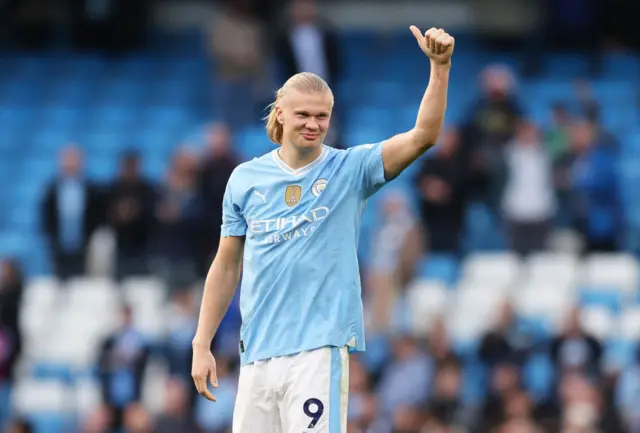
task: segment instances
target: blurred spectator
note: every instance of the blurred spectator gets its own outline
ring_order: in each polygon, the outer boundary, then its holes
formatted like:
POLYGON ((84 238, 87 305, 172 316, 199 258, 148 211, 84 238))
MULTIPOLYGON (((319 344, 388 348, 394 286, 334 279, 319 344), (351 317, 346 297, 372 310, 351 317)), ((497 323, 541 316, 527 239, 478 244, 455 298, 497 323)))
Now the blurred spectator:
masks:
POLYGON ((143 377, 147 364, 149 349, 144 338, 133 324, 133 313, 130 307, 126 306, 122 310, 122 321, 121 328, 109 337, 104 342, 100 351, 98 364, 102 390, 103 401, 109 408, 111 412, 111 428, 116 429, 122 428, 125 422, 125 411, 132 404, 140 401, 143 377))
POLYGON ((553 168, 549 157, 541 142, 537 128, 532 123, 522 122, 518 128, 516 136, 505 149, 506 178, 502 200, 502 213, 507 227, 510 249, 523 256, 543 250, 552 227, 556 206, 553 182, 553 168))
POLYGON ((600 364, 603 352, 603 348, 600 342, 594 337, 585 331, 582 326, 580 320, 580 312, 579 308, 574 308, 569 315, 566 328, 563 333, 553 338, 550 344, 550 356, 559 371, 576 371, 583 374, 599 378, 600 364))
POLYGON ((0 264, 0 430, 5 425, 10 416, 11 400, 11 392, 14 380, 14 375, 22 347, 22 337, 20 321, 20 314, 24 284, 22 275, 18 264, 12 261, 2 260, 0 264))
POLYGON ((586 80, 576 80, 574 84, 574 89, 575 95, 586 121, 591 127, 593 131, 594 139, 600 146, 613 150, 619 150, 620 143, 617 137, 602 124, 601 119, 601 107, 599 101, 595 96, 592 84, 586 80))
POLYGON ((552 125, 548 130, 544 138, 544 144, 550 159, 554 163, 566 154, 570 148, 571 116, 567 109, 567 107, 560 103, 557 103, 552 106, 552 125))
POLYGON ((203 398, 196 399, 195 418, 201 433, 228 433, 231 429, 236 393, 237 393, 238 379, 236 374, 231 371, 229 359, 223 356, 216 356, 216 363, 218 382, 218 387, 213 392, 217 399, 216 403, 212 405, 209 401, 203 398))
POLYGON ((506 363, 511 363, 520 364, 524 361, 530 350, 533 343, 531 332, 528 325, 525 321, 518 318, 509 302, 503 302, 497 324, 481 338, 478 353, 479 358, 486 368, 490 370, 499 365, 506 363))
MULTIPOLYGON (((321 77, 332 87, 337 86, 341 76, 341 51, 338 36, 330 26, 318 13, 316 0, 291 0, 289 7, 288 20, 284 23, 284 27, 279 31, 275 43, 275 54, 281 75, 280 81, 284 82, 291 76, 301 72, 311 72, 321 77)), ((341 108, 342 104, 338 93, 333 109, 330 129, 325 138, 325 144, 339 148, 343 147, 342 126, 344 120, 341 108)))
POLYGON ((155 433, 155 429, 153 425, 151 415, 147 409, 140 403, 136 402, 131 404, 125 409, 124 418, 124 433, 155 433))
POLYGON ((597 431, 601 417, 601 402, 597 390, 592 382, 585 377, 574 373, 564 375, 560 382, 560 397, 561 401, 560 410, 560 422, 562 431, 575 432, 582 432, 597 431))
POLYGON ((51 182, 47 190, 41 211, 44 230, 49 240, 57 277, 63 279, 84 275, 87 249, 91 236, 101 221, 101 207, 98 193, 95 187, 84 176, 82 172, 82 153, 77 147, 72 146, 64 148, 60 155, 60 172, 57 178, 51 182))
POLYGON ((349 432, 353 431, 357 433, 362 432, 369 431, 368 429, 374 422, 377 411, 375 398, 371 391, 372 387, 371 380, 359 358, 351 355, 349 367, 349 391, 348 412, 349 432))
POLYGON ((129 153, 124 155, 121 161, 120 177, 110 186, 107 208, 109 223, 115 232, 116 240, 116 275, 118 279, 136 275, 144 275, 148 273, 147 259, 153 228, 153 215, 154 193, 152 185, 143 178, 140 173, 140 163, 138 155, 134 153, 129 153))
POLYGON ((429 331, 427 345, 429 353, 435 363, 442 363, 448 361, 457 359, 457 355, 453 351, 444 318, 437 318, 434 322, 429 331))
POLYGON ((393 422, 392 433, 419 433, 425 422, 426 415, 422 407, 416 406, 407 406, 405 407, 401 407, 397 409, 394 415, 393 422))
POLYGON ((515 419, 511 419, 502 424, 499 429, 496 430, 497 433, 540 433, 539 429, 533 421, 529 419, 523 419, 517 418, 515 419))
POLYGON ((534 411, 535 417, 546 432, 585 432, 610 431, 601 429, 602 414, 602 401, 594 381, 589 380, 586 376, 576 372, 565 372, 560 374, 556 383, 556 393, 540 403, 534 411))
MULTIPOLYGON (((391 190, 384 195, 381 206, 381 220, 379 224, 372 243, 372 257, 368 283, 371 295, 372 332, 388 329, 394 313, 397 300, 402 301, 399 297, 405 287, 414 277, 416 265, 424 250, 421 230, 410 209, 408 200, 401 191, 391 190)), ((395 317, 400 320, 406 319, 407 315, 403 313, 395 317)), ((402 310, 402 304, 397 305, 402 310)))
POLYGON ((292 0, 290 8, 290 19, 286 27, 277 40, 276 47, 276 53, 283 71, 285 79, 300 72, 311 72, 323 78, 331 86, 338 82, 340 67, 340 49, 337 36, 329 26, 318 17, 316 2, 312 0, 292 0))
POLYGON ((218 114, 234 129, 250 124, 254 121, 260 81, 264 79, 266 71, 266 36, 263 22, 255 14, 252 0, 227 0, 223 9, 216 16, 212 26, 212 53, 217 65, 217 80, 215 89, 218 114))
POLYGON ((32 423, 25 419, 17 419, 9 425, 7 433, 35 433, 36 431, 32 423))
POLYGON ((217 250, 222 222, 222 204, 224 193, 228 179, 240 160, 233 150, 231 143, 231 133, 227 125, 223 123, 213 123, 206 129, 206 147, 200 167, 199 179, 201 193, 204 203, 204 219, 206 223, 203 227, 203 232, 201 236, 202 259, 199 264, 200 273, 205 275, 217 250))
POLYGON ((627 433, 630 427, 623 416, 625 412, 624 406, 618 404, 616 396, 620 376, 618 368, 610 369, 605 369, 599 392, 601 396, 601 408, 602 414, 600 422, 601 429, 609 433, 627 433))
POLYGON ((80 429, 81 433, 104 433, 108 431, 111 424, 113 416, 112 412, 108 406, 102 405, 90 414, 82 423, 80 429))
POLYGON ((421 349, 413 338, 406 334, 401 334, 394 338, 392 349, 392 358, 383 372, 377 391, 379 407, 378 416, 382 423, 392 423, 396 411, 403 407, 414 407, 423 405, 427 403, 432 382, 433 370, 433 363, 425 351, 421 349))
POLYGON ((467 422, 467 415, 464 410, 464 404, 461 391, 462 389, 461 367, 455 359, 450 359, 441 363, 437 368, 434 379, 432 395, 430 401, 430 411, 433 417, 443 424, 457 428, 465 426, 467 422))
POLYGON ((72 28, 74 43, 77 48, 89 50, 104 50, 114 53, 119 53, 141 47, 145 42, 150 16, 151 0, 72 0, 68 3, 71 7, 72 28))
POLYGON ((462 151, 469 180, 468 186, 472 197, 476 200, 484 201, 492 205, 496 204, 495 168, 500 159, 502 147, 513 138, 522 115, 522 110, 515 94, 515 79, 509 70, 501 66, 488 66, 481 75, 481 82, 483 94, 472 106, 468 114, 462 133, 462 151))
POLYGON ((499 364, 489 371, 489 389, 480 411, 479 430, 483 432, 491 432, 498 426, 507 420, 517 408, 509 407, 509 401, 515 396, 519 396, 523 389, 521 382, 520 369, 518 365, 512 362, 507 361, 499 364))
POLYGON ((638 396, 640 396, 640 346, 636 341, 633 359, 623 370, 617 383, 615 399, 615 405, 619 408, 621 416, 630 433, 636 433, 640 432, 640 411, 638 411, 638 396))
POLYGON ((198 433, 198 429, 195 421, 191 418, 189 407, 190 405, 189 392, 186 387, 192 388, 191 383, 176 379, 169 379, 166 384, 165 399, 163 410, 159 417, 156 418, 154 422, 155 428, 154 433, 198 433))
POLYGON ((14 3, 14 29, 16 33, 18 45, 21 49, 40 50, 50 45, 55 24, 55 17, 56 3, 46 0, 16 0, 14 3))
POLYGON ((621 205, 618 183, 617 166, 617 159, 615 151, 597 142, 593 126, 587 122, 582 121, 575 124, 572 129, 572 145, 570 153, 560 160, 556 169, 556 183, 559 190, 566 198, 574 224, 585 239, 587 251, 617 251, 618 237, 622 230, 621 205))
POLYGON ((176 155, 170 168, 165 183, 161 188, 155 210, 155 217, 158 222, 156 236, 156 254, 155 267, 156 273, 162 277, 171 290, 175 290, 183 288, 194 282, 197 276, 197 268, 198 246, 200 242, 204 208, 197 183, 197 159, 195 155, 185 150, 180 150, 176 155))
POLYGON ((196 330, 197 325, 198 311, 193 292, 188 290, 174 292, 167 316, 167 326, 168 330, 167 343, 167 352, 169 364, 169 373, 177 379, 188 381, 191 379, 191 368, 192 340, 196 330))
POLYGON ((467 184, 465 184, 466 176, 465 170, 461 163, 459 151, 460 143, 460 133, 454 129, 447 129, 442 134, 441 141, 435 149, 435 154, 425 160, 417 178, 418 187, 420 194, 420 207, 422 219, 426 227, 427 243, 429 251, 433 253, 444 253, 457 254, 459 251, 465 213, 467 184))

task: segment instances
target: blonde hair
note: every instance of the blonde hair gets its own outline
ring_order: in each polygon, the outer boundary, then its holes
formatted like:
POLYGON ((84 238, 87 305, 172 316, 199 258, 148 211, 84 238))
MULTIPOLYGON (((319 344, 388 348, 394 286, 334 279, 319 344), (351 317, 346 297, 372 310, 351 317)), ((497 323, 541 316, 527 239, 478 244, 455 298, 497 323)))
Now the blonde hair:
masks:
POLYGON ((265 119, 267 133, 271 141, 276 144, 281 145, 283 137, 283 125, 278 121, 277 117, 276 108, 283 98, 292 90, 296 90, 303 93, 328 92, 333 98, 333 94, 328 84, 322 78, 315 74, 308 72, 304 72, 291 76, 285 83, 276 93, 276 100, 268 106, 269 114, 265 119))

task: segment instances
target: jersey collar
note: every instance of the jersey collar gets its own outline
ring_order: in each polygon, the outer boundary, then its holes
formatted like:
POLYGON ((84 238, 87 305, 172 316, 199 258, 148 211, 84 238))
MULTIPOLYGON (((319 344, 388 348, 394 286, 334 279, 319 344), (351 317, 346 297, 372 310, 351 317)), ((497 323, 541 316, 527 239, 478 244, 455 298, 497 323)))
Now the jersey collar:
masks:
POLYGON ((321 153, 317 158, 308 164, 298 169, 293 169, 286 164, 281 158, 278 153, 278 149, 274 149, 272 152, 272 156, 274 161, 279 168, 286 173, 291 175, 298 176, 302 175, 306 173, 326 159, 328 153, 327 146, 323 145, 321 153))

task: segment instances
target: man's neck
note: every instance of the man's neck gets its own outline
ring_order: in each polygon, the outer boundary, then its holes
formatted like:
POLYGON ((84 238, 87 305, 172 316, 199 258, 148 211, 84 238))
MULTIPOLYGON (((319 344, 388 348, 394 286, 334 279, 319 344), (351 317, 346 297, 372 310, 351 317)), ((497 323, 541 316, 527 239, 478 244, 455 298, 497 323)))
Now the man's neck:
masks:
POLYGON ((292 146, 283 145, 278 150, 278 155, 287 166, 292 169, 295 170, 302 168, 309 164, 319 157, 322 151, 323 147, 321 146, 309 150, 301 151, 292 146))

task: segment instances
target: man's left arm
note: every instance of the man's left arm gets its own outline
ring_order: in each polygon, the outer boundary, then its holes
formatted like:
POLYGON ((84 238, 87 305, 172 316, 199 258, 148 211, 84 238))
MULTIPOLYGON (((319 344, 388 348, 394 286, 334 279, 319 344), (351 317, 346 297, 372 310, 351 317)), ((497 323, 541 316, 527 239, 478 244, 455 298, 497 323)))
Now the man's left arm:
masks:
POLYGON ((409 131, 395 136, 387 140, 382 147, 382 157, 385 177, 388 181, 394 178, 437 142, 443 125, 447 102, 447 94, 452 55, 454 48, 454 39, 441 29, 431 28, 424 35, 413 25, 410 29, 416 38, 421 49, 430 58, 431 70, 429 83, 419 108, 415 127, 409 131))

